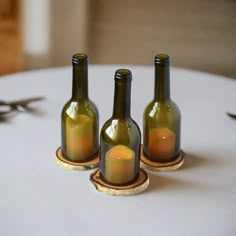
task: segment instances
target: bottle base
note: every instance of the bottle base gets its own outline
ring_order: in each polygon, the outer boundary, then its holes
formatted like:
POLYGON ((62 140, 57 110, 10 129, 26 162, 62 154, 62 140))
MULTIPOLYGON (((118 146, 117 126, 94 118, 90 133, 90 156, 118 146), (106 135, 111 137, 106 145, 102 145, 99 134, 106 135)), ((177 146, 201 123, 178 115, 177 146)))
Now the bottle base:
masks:
POLYGON ((61 147, 59 147, 56 152, 55 159, 56 163, 62 167, 66 169, 73 170, 90 170, 98 167, 99 165, 99 161, 98 152, 94 157, 93 159, 86 162, 81 162, 81 163, 70 161, 64 157, 62 152, 61 147))
POLYGON ((110 184, 104 181, 104 180, 101 175, 99 170, 96 171, 90 175, 90 180, 98 191, 109 195, 118 196, 125 196, 134 195, 142 192, 148 187, 149 183, 149 179, 148 175, 145 170, 141 169, 140 169, 138 178, 135 181, 128 185, 124 185, 120 186, 110 184))
POLYGON ((161 162, 155 162, 151 161, 145 157, 144 153, 143 152, 143 148, 141 148, 141 166, 146 169, 154 171, 173 171, 178 169, 183 165, 185 157, 185 153, 181 150, 179 154, 173 161, 165 162, 159 163, 161 162))

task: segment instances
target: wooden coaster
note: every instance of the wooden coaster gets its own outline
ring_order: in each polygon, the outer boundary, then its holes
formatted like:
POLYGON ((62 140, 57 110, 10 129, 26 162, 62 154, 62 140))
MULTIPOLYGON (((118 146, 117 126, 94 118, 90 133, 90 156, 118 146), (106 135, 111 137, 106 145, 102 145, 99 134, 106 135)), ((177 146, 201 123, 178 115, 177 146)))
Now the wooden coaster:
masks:
POLYGON ((143 152, 143 148, 141 148, 141 164, 143 168, 154 171, 171 171, 179 169, 183 164, 184 162, 185 154, 181 149, 179 156, 173 161, 162 163, 155 162, 151 161, 144 156, 143 152))
POLYGON ((104 181, 100 174, 100 171, 98 170, 91 174, 90 176, 90 180, 94 185, 97 190, 106 194, 116 196, 125 196, 134 195, 142 192, 148 187, 149 183, 149 179, 148 175, 146 171, 142 169, 140 169, 139 176, 137 180, 131 184, 122 186, 118 186, 112 185, 104 181))
POLYGON ((98 153, 95 157, 95 158, 87 162, 81 162, 81 163, 69 161, 70 160, 65 159, 61 150, 61 147, 59 147, 56 152, 56 156, 55 157, 56 163, 66 169, 73 170, 88 170, 96 168, 99 166, 99 160, 98 153))

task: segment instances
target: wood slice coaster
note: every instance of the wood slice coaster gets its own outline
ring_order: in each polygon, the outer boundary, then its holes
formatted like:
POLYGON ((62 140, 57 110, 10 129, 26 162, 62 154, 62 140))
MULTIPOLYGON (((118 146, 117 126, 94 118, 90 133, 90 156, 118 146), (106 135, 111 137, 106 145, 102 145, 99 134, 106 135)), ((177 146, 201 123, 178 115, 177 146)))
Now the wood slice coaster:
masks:
POLYGON ((163 163, 155 162, 151 161, 144 156, 143 152, 143 148, 141 148, 141 164, 143 168, 154 171, 171 171, 179 169, 183 164, 184 162, 185 157, 185 153, 181 150, 179 155, 175 160, 168 162, 163 163))
POLYGON ((134 195, 142 192, 148 187, 149 183, 149 179, 148 175, 146 171, 142 169, 140 169, 139 176, 136 181, 131 184, 127 185, 120 186, 112 185, 104 181, 100 174, 100 171, 98 170, 91 174, 90 176, 90 180, 94 185, 97 190, 106 194, 116 196, 125 196, 134 195))
POLYGON ((61 152, 61 147, 59 147, 56 152, 56 156, 55 157, 56 163, 66 169, 73 170, 90 170, 98 167, 99 165, 99 160, 98 153, 95 157, 95 158, 87 162, 82 162, 80 163, 67 160, 63 155, 62 150, 61 152))

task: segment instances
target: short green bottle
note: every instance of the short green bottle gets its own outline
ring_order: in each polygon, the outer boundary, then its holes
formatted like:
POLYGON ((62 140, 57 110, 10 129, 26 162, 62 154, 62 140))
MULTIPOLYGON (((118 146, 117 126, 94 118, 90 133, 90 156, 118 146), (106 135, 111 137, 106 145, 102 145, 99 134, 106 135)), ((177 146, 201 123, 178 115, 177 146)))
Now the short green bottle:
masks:
POLYGON ((177 105, 171 100, 170 93, 170 60, 168 55, 164 54, 159 54, 155 56, 154 64, 155 62, 155 76, 154 97, 152 101, 148 104, 144 112, 143 121, 143 153, 145 157, 149 160, 153 162, 162 163, 172 162, 179 156, 180 152, 181 122, 181 118, 180 111, 177 105))
POLYGON ((94 103, 89 99, 88 92, 88 60, 87 55, 80 53, 73 55, 72 61, 73 69, 73 75, 72 96, 70 100, 64 105, 61 115, 61 148, 64 158, 70 161, 78 163, 85 162, 93 159, 98 153, 98 149, 99 143, 98 139, 99 135, 99 116, 98 111, 94 103))
POLYGON ((105 181, 113 185, 124 185, 129 184, 138 179, 140 167, 140 155, 141 135, 140 130, 136 122, 132 119, 130 114, 131 94, 131 85, 132 75, 130 71, 126 69, 120 69, 115 72, 115 82, 114 103, 112 116, 103 126, 100 135, 100 174, 105 181))

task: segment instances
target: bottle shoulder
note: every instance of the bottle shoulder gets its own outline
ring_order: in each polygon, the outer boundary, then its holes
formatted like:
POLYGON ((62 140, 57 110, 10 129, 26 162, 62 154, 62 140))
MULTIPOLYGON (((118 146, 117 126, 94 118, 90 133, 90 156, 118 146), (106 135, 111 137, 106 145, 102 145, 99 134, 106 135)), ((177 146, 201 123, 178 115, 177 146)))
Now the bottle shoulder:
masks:
POLYGON ((98 118, 98 110, 95 104, 90 100, 74 100, 70 99, 64 106, 62 110, 62 116, 66 117, 64 116, 70 117, 72 118, 82 114, 85 115, 87 115, 92 118, 92 117, 97 116, 98 118))
POLYGON ((144 116, 149 116, 153 117, 157 114, 162 113, 167 113, 172 114, 172 113, 178 116, 180 116, 180 110, 177 104, 172 100, 162 101, 152 100, 146 107, 144 111, 144 116))
POLYGON ((100 135, 101 141, 101 145, 105 144, 104 143, 113 145, 124 144, 122 145, 133 146, 139 144, 141 141, 141 135, 140 130, 136 123, 131 119, 126 120, 122 119, 115 119, 111 118, 107 121, 106 121, 102 128, 100 135))
POLYGON ((119 119, 109 118, 104 124, 101 131, 102 132, 108 135, 111 133, 118 132, 122 134, 123 133, 135 133, 140 134, 140 130, 138 125, 137 124, 132 118, 126 119, 119 119))

